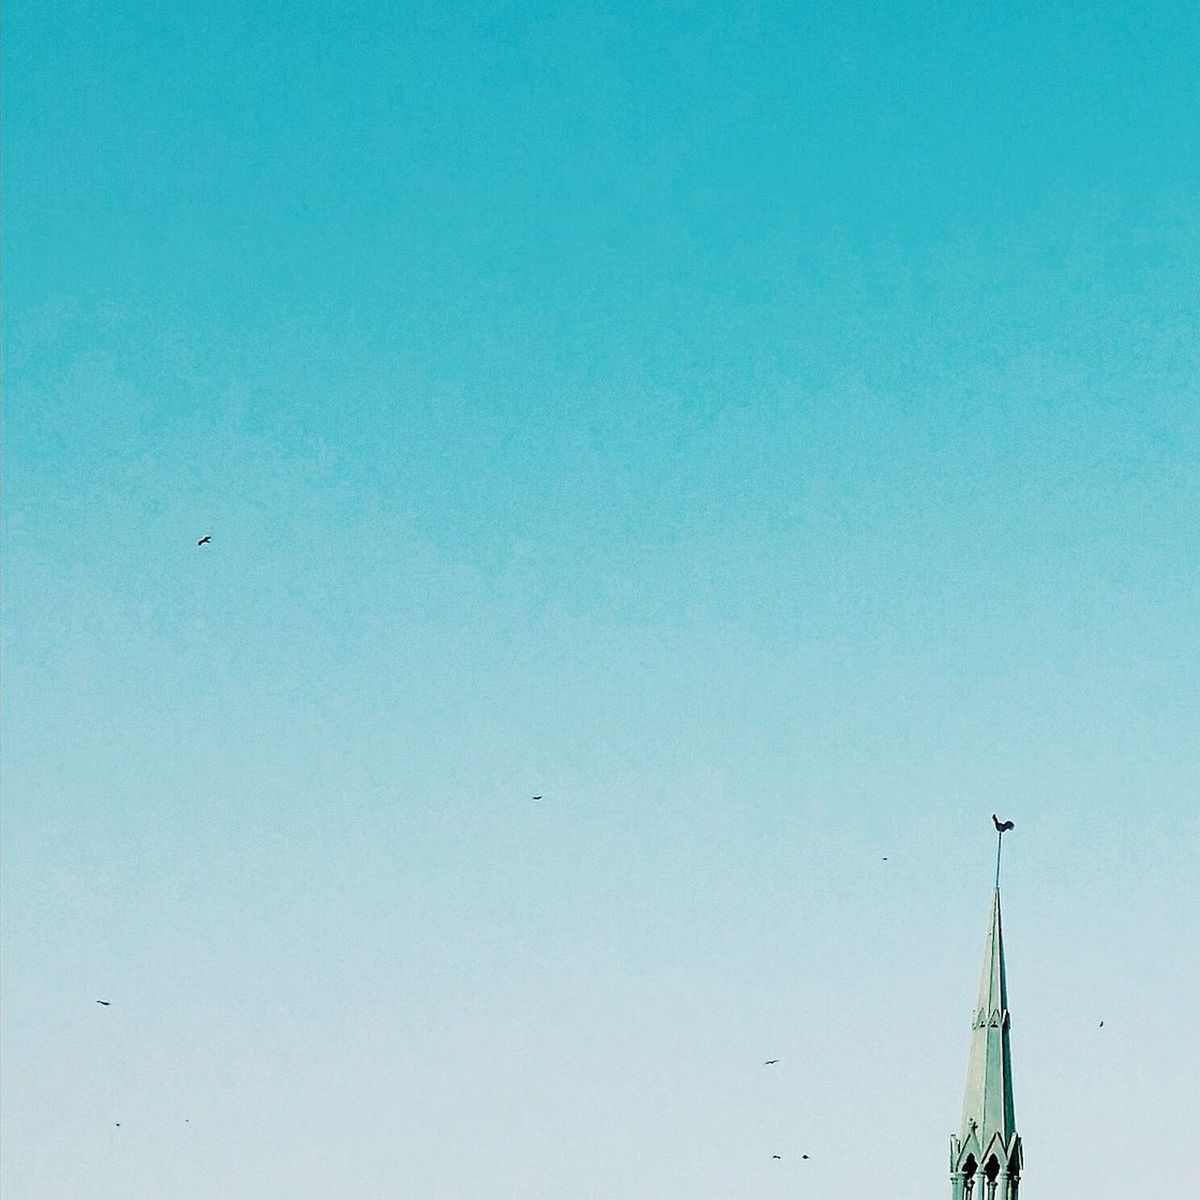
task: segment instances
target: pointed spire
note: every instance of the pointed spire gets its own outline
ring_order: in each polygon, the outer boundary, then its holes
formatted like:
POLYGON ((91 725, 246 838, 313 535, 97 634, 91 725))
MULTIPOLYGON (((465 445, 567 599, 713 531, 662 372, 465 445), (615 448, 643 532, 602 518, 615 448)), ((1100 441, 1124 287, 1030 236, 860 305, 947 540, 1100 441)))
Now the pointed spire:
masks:
POLYGON ((1002 929, 1000 889, 994 890, 989 920, 978 999, 973 1015, 968 1072, 958 1147, 958 1168, 962 1169, 970 1157, 976 1168, 985 1168, 993 1154, 1000 1170, 1016 1173, 1020 1171, 1020 1141, 1015 1129, 1007 989, 1002 929))
POLYGON ((1006 1141, 1014 1129, 1011 1065, 1009 1043, 1009 1021, 1002 928, 1000 892, 997 888, 993 895, 978 998, 973 1017, 969 1065, 964 1102, 962 1130, 965 1136, 973 1119, 984 1145, 993 1133, 1000 1132, 1006 1141))

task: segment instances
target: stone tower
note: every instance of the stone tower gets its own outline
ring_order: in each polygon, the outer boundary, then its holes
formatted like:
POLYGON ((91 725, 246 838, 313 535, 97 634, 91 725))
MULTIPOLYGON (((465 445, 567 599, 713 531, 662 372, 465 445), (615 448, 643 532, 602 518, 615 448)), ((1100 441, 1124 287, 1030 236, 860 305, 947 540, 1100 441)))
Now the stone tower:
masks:
POLYGON ((952 1200, 1017 1200, 1023 1161, 1022 1144, 1015 1125, 1010 1046, 1010 1026, 1001 917, 1000 889, 997 883, 992 900, 978 1000, 973 1013, 968 1070, 961 1126, 958 1135, 951 1139, 952 1200))

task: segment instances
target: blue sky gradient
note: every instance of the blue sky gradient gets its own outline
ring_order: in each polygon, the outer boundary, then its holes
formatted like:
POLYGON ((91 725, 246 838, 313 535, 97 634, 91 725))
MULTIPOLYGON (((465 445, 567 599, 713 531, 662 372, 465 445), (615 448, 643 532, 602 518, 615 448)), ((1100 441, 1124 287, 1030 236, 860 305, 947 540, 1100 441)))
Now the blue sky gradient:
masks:
POLYGON ((838 1197, 876 1186, 907 1200, 945 1194, 947 1140, 958 1119, 991 874, 990 812, 1014 818, 1004 892, 1018 1120, 1026 1144, 1028 1199, 1187 1190, 1194 1170, 1177 1146, 1197 1124, 1195 991, 1200 847, 1200 392, 1197 367, 1200 13, 1193 4, 634 5, 17 3, 5 27, 4 1196, 252 1200, 407 1196, 438 1200, 838 1197))

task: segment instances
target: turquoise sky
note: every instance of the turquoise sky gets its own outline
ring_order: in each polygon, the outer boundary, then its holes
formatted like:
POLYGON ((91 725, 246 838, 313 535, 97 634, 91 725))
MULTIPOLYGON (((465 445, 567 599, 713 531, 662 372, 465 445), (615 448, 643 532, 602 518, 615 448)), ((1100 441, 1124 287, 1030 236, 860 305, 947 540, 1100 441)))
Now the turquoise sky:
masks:
POLYGON ((1200 11, 1195 4, 380 4, 11 0, 5 21, 4 1196, 13 1200, 384 1200, 836 1200, 874 1188, 902 1200, 945 1195, 991 883, 991 811, 1013 818, 1004 893, 1018 1121, 1026 1145, 1028 1198, 1186 1194, 1196 1170, 1179 1148, 1198 1125, 1195 944, 1200 940, 1200 371, 1200 11))

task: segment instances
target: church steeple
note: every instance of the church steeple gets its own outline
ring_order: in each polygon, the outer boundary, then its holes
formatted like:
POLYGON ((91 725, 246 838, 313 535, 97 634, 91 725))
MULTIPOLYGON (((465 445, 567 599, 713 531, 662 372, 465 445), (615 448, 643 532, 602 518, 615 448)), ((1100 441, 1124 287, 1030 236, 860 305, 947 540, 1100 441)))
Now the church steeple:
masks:
POLYGON ((951 1139, 952 1200, 1016 1200, 1023 1160, 1021 1142, 1015 1126, 1010 1045, 1010 1026, 1001 914, 1000 890, 997 882, 992 899, 979 994, 972 1021, 969 1062, 960 1133, 951 1139))

